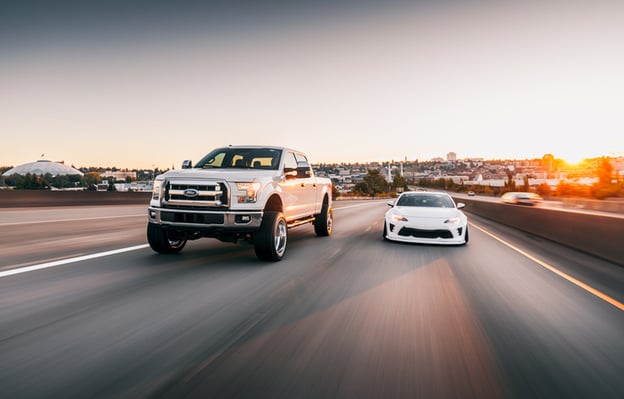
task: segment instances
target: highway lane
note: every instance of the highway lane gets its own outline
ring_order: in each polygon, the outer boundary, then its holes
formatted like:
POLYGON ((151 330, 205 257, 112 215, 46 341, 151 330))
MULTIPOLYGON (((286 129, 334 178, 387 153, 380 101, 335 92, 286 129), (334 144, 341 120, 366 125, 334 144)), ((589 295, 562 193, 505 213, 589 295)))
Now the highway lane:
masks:
MULTIPOLYGON (((286 258, 278 263, 257 262, 252 247, 202 240, 191 242, 179 256, 158 256, 148 248, 0 278, 0 384, 5 397, 422 397, 461 398, 514 397, 587 397, 618 398, 622 396, 624 363, 624 312, 498 241, 493 235, 622 302, 624 290, 624 269, 472 216, 471 241, 466 247, 444 247, 388 243, 381 240, 381 220, 387 208, 384 201, 336 204, 334 236, 318 239, 309 225, 291 231, 286 258)), ((20 240, 31 235, 43 243, 46 237, 55 242, 24 262, 19 255, 2 256, 5 268, 82 253, 145 243, 145 217, 139 216, 144 207, 122 208, 128 218, 96 219, 90 214, 78 223, 59 215, 51 232, 49 224, 32 223, 21 226, 20 240)), ((8 252, 19 243, 7 233, 0 249, 8 252)))
POLYGON ((145 244, 145 224, 147 220, 147 205, 121 205, 119 206, 81 206, 38 208, 0 208, 0 261, 0 271, 20 266, 24 266, 76 256, 80 256, 104 250, 111 250, 126 246, 145 244))

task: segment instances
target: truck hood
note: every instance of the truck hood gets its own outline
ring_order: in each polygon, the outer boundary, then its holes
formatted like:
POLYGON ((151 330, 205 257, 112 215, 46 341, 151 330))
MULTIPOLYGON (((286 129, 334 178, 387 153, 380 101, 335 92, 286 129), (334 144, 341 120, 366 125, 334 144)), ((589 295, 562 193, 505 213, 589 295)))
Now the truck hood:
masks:
POLYGON ((157 177, 160 179, 175 180, 179 179, 192 180, 202 180, 209 179, 222 180, 232 182, 249 182, 257 179, 264 180, 272 178, 274 176, 279 176, 279 171, 275 170, 245 169, 187 169, 171 170, 157 177))

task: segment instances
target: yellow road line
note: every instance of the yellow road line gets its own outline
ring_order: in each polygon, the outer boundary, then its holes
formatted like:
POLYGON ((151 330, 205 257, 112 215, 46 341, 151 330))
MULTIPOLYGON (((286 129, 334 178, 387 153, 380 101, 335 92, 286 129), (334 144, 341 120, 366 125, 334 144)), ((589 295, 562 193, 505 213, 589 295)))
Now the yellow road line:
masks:
POLYGON ((496 240, 533 261, 544 268, 556 274, 597 297, 608 303, 622 311, 624 311, 624 304, 606 294, 571 276, 544 262, 506 241, 500 238, 481 227, 471 222, 470 224, 496 240))

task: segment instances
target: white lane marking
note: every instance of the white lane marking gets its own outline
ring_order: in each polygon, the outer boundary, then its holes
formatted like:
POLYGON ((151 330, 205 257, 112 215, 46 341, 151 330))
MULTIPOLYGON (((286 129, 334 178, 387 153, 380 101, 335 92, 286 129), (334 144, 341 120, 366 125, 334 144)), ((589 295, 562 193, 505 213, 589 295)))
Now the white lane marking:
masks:
POLYGON ((351 208, 366 206, 368 206, 372 204, 377 204, 380 202, 370 202, 372 203, 367 203, 352 205, 336 208, 332 208, 335 210, 333 211, 339 210, 351 208))
POLYGON ((126 215, 112 216, 107 216, 84 218, 62 219, 53 220, 33 221, 16 222, 4 223, 0 223, 0 226, 4 226, 25 225, 32 224, 55 223, 81 221, 97 220, 108 219, 122 218, 131 217, 147 217, 147 213, 143 214, 126 215))
POLYGON ((531 255, 510 243, 500 238, 481 227, 471 222, 470 224, 474 227, 510 248, 536 263, 546 269, 561 277, 597 297, 624 312, 624 304, 604 293, 573 277, 551 265, 531 255))
POLYGON ((148 243, 140 245, 102 252, 77 257, 44 263, 21 268, 0 272, 0 278, 24 273, 53 267, 99 258, 142 249, 149 247, 148 243))

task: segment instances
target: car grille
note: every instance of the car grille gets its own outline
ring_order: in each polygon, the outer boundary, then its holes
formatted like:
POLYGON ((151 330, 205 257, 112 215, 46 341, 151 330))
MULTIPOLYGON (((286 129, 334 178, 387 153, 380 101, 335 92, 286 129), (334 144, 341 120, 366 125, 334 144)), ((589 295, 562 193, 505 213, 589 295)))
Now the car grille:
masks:
POLYGON ((209 182, 205 183, 189 182, 174 182, 169 182, 166 186, 164 198, 164 206, 174 208, 184 208, 227 207, 228 203, 227 184, 220 182, 209 182))
POLYGON ((421 238, 428 238, 432 239, 439 238, 448 239, 452 239, 453 237, 452 233, 448 230, 441 229, 435 230, 426 230, 403 227, 398 233, 399 236, 421 238))

